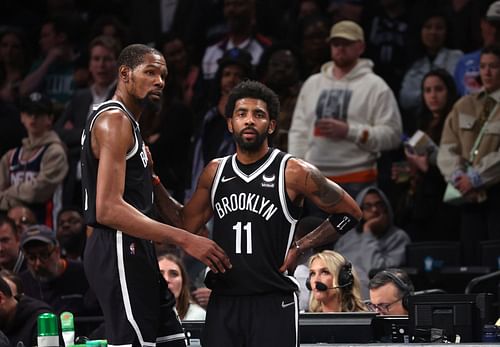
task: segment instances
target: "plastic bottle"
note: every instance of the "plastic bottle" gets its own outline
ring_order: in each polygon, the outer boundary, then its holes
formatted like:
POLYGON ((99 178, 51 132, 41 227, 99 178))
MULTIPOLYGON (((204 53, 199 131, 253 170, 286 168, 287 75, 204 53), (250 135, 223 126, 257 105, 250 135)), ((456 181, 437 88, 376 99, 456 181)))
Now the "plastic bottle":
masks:
POLYGON ((56 315, 52 313, 43 313, 38 316, 37 322, 38 334, 37 339, 37 343, 38 347, 59 347, 59 342, 58 323, 56 315))
POLYGON ((434 259, 430 256, 426 256, 424 259, 424 268, 425 272, 431 272, 433 269, 433 265, 434 259))
POLYGON ((60 314, 61 327, 63 340, 66 347, 67 347, 74 344, 75 342, 74 319, 73 314, 70 312, 64 312, 60 314))
POLYGON ((492 325, 489 324, 485 325, 484 325, 483 329, 482 338, 482 342, 497 342, 497 331, 496 326, 491 324, 492 325))

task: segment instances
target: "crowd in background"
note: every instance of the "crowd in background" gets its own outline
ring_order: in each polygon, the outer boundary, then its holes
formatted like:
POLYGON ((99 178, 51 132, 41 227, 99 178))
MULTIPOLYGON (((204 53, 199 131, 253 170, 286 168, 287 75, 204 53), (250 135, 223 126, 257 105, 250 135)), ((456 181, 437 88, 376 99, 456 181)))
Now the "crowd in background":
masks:
MULTIPOLYGON (((92 106, 110 98, 116 86, 117 60, 121 48, 131 43, 143 43, 156 47, 165 57, 169 71, 160 112, 142 115, 140 128, 153 156, 156 174, 179 202, 190 198, 203 167, 213 159, 236 151, 223 114, 229 91, 244 79, 258 79, 277 92, 281 103, 277 134, 273 139, 274 146, 311 162, 355 197, 363 211, 363 223, 330 248, 349 259, 357 273, 356 294, 346 305, 359 307, 361 298, 368 298, 368 273, 374 268, 405 266, 405 248, 411 241, 463 240, 463 265, 476 264, 475 242, 500 238, 500 225, 493 217, 500 195, 498 161, 500 128, 484 109, 481 92, 494 97, 500 82, 492 81, 494 89, 483 88, 480 64, 500 67, 500 4, 491 0, 378 0, 276 0, 155 0, 145 2, 130 0, 84 1, 71 0, 19 1, 6 0, 0 6, 0 211, 0 267, 21 275, 18 290, 52 305, 55 310, 99 314, 94 297, 88 292, 81 262, 86 232, 81 213, 82 203, 80 164, 81 133, 92 106), (479 126, 489 147, 486 151, 467 137, 470 154, 463 149, 459 130, 473 129, 475 122, 467 113, 482 115, 479 126), (473 198, 460 207, 442 201, 448 182, 456 182, 462 192, 474 192, 473 198), (341 64, 332 51, 353 48, 357 67, 343 75, 336 75, 341 64), (420 129, 435 143, 423 153, 416 153, 404 143, 420 129), (64 293, 78 296, 75 302, 60 302, 64 293), (485 55, 496 57, 492 62, 479 61, 485 55), (457 168, 460 155, 469 162, 457 168), (466 99, 470 93, 479 93, 477 99, 466 99)), ((166 255, 179 252, 168 245, 158 245, 160 268, 175 295, 179 315, 201 317, 210 294, 197 276, 204 268, 192 259, 166 255)), ((302 227, 310 231, 324 217, 306 204, 302 227)), ((303 278, 309 278, 312 260, 303 259, 303 278)), ((315 311, 322 299, 311 297, 315 311)), ((496 113, 495 103, 487 111, 496 113)), ((500 80, 500 73, 491 78, 500 80)))

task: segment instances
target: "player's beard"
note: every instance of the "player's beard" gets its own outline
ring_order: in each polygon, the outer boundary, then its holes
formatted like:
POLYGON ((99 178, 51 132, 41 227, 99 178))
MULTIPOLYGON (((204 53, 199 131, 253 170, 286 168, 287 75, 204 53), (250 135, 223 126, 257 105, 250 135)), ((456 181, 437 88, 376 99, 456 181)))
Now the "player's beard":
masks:
POLYGON ((267 138, 268 135, 266 131, 262 133, 258 133, 257 129, 252 128, 257 134, 255 138, 251 141, 247 141, 244 139, 243 132, 249 129, 250 128, 243 128, 238 134, 234 133, 233 132, 233 137, 238 145, 242 150, 252 152, 256 151, 260 148, 267 138))
POLYGON ((148 93, 144 98, 139 98, 137 99, 139 103, 144 109, 145 111, 149 111, 153 113, 159 112, 161 108, 161 101, 162 99, 160 98, 157 100, 151 98, 152 93, 148 93))

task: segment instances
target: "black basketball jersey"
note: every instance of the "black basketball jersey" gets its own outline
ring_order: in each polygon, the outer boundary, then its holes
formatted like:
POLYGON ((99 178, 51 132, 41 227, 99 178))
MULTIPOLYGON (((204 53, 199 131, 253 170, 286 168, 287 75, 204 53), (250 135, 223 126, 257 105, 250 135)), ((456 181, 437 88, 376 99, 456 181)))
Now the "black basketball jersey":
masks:
POLYGON ((205 282, 217 293, 224 295, 247 295, 278 292, 291 292, 297 289, 296 282, 291 278, 279 272, 279 268, 283 263, 294 236, 295 226, 301 211, 299 207, 293 205, 288 197, 285 187, 285 168, 290 155, 274 148, 260 166, 249 174, 245 174, 240 168, 235 155, 223 158, 216 173, 211 192, 211 200, 214 216, 213 239, 223 248, 230 258, 233 268, 224 274, 216 275, 209 273, 205 282))
POLYGON ((122 103, 114 100, 110 100, 95 106, 92 113, 88 118, 82 136, 81 168, 82 170, 82 189, 83 205, 85 222, 93 227, 108 228, 105 226, 99 225, 96 220, 96 208, 95 204, 96 198, 98 159, 94 156, 91 146, 91 134, 92 128, 96 120, 102 112, 114 109, 118 109, 128 116, 133 126, 134 142, 134 147, 126 154, 126 172, 125 179, 124 200, 141 212, 147 215, 151 212, 153 204, 153 190, 150 171, 147 167, 148 160, 141 135, 138 123, 122 103))

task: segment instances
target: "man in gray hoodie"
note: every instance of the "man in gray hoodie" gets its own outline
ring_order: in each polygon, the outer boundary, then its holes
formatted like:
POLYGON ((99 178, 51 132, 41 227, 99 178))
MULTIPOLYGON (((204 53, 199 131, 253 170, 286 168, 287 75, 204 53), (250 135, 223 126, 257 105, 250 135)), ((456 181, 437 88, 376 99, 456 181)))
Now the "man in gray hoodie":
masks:
POLYGON ((378 187, 372 186, 364 189, 357 195, 356 200, 362 210, 363 215, 361 221, 355 229, 347 233, 341 237, 334 247, 335 251, 340 253, 350 261, 356 270, 361 281, 363 299, 369 298, 368 283, 369 279, 368 274, 370 270, 392 267, 397 267, 403 264, 405 260, 405 253, 406 245, 410 243, 410 239, 407 233, 393 224, 393 210, 385 194, 378 187))
POLYGON ((302 86, 293 115, 289 136, 289 152, 296 157, 304 159, 318 168, 322 174, 340 185, 352 196, 356 196, 362 189, 375 183, 378 177, 377 160, 380 152, 397 148, 400 143, 402 128, 401 119, 396 100, 389 86, 378 76, 373 73, 373 62, 361 57, 365 47, 363 30, 359 25, 351 21, 341 21, 332 27, 329 40, 332 61, 323 65, 320 73, 310 76, 302 86))

